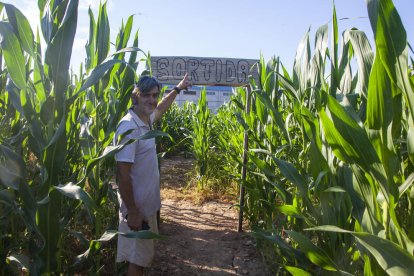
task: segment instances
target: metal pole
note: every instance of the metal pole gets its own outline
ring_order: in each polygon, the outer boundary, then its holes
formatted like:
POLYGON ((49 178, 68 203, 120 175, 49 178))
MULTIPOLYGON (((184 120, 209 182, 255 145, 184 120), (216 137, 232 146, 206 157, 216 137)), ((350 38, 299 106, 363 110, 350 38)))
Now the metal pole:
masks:
MULTIPOLYGON (((246 180, 247 171, 248 141, 248 132, 246 129, 244 132, 244 142, 243 149, 244 147, 242 165, 243 163, 242 172, 242 180, 240 186, 239 207, 238 232, 242 232, 243 214, 244 203, 245 189, 244 184, 246 180)), ((249 84, 246 88, 246 100, 245 113, 248 115, 250 112, 250 98, 251 90, 249 84)))

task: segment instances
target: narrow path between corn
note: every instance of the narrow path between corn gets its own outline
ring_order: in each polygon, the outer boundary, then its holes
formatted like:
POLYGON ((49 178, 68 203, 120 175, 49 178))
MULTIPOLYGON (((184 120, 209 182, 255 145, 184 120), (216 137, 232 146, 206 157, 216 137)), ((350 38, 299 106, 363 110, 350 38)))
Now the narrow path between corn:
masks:
POLYGON ((187 173, 192 170, 192 160, 177 157, 169 159, 164 159, 161 163, 161 187, 162 201, 160 233, 168 238, 156 243, 156 254, 152 268, 145 273, 148 275, 269 275, 264 266, 261 255, 258 253, 253 240, 248 233, 238 233, 236 229, 238 215, 237 210, 233 208, 231 203, 218 200, 213 200, 200 204, 194 204, 194 201, 183 196, 182 190, 189 178, 187 173))

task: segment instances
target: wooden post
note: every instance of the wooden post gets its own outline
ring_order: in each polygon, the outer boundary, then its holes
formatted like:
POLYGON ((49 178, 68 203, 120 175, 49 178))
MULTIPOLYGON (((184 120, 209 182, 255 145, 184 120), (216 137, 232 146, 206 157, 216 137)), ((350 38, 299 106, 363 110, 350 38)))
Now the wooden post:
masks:
MULTIPOLYGON (((247 167, 248 145, 248 132, 246 129, 244 132, 244 144, 243 149, 244 147, 242 165, 243 163, 242 172, 242 180, 240 185, 239 210, 238 232, 242 232, 243 214, 244 203, 245 189, 244 184, 246 180, 247 171, 247 167)), ((249 85, 247 85, 246 88, 246 102, 245 111, 247 115, 250 113, 250 98, 251 90, 249 85)))

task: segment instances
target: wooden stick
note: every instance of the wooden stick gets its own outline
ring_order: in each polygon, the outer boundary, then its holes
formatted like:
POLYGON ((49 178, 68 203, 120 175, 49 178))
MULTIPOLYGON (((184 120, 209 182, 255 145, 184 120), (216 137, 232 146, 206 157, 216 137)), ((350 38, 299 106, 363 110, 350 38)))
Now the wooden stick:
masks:
MULTIPOLYGON (((243 214, 244 203, 245 189, 244 184, 246 180, 247 172, 247 167, 248 145, 248 130, 244 130, 244 147, 243 158, 242 163, 243 161, 242 174, 242 180, 240 186, 239 208, 238 232, 242 232, 243 214)), ((246 102, 245 111, 247 115, 250 113, 250 98, 251 90, 250 86, 246 86, 246 102)))

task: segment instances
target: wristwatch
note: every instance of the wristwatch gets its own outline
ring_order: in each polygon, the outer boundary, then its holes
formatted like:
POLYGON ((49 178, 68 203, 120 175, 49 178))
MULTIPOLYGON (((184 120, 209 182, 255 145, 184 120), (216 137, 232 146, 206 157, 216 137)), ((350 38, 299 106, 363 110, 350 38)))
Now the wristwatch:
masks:
POLYGON ((179 94, 181 90, 182 89, 180 89, 176 86, 171 90, 176 90, 177 92, 177 94, 179 94))

